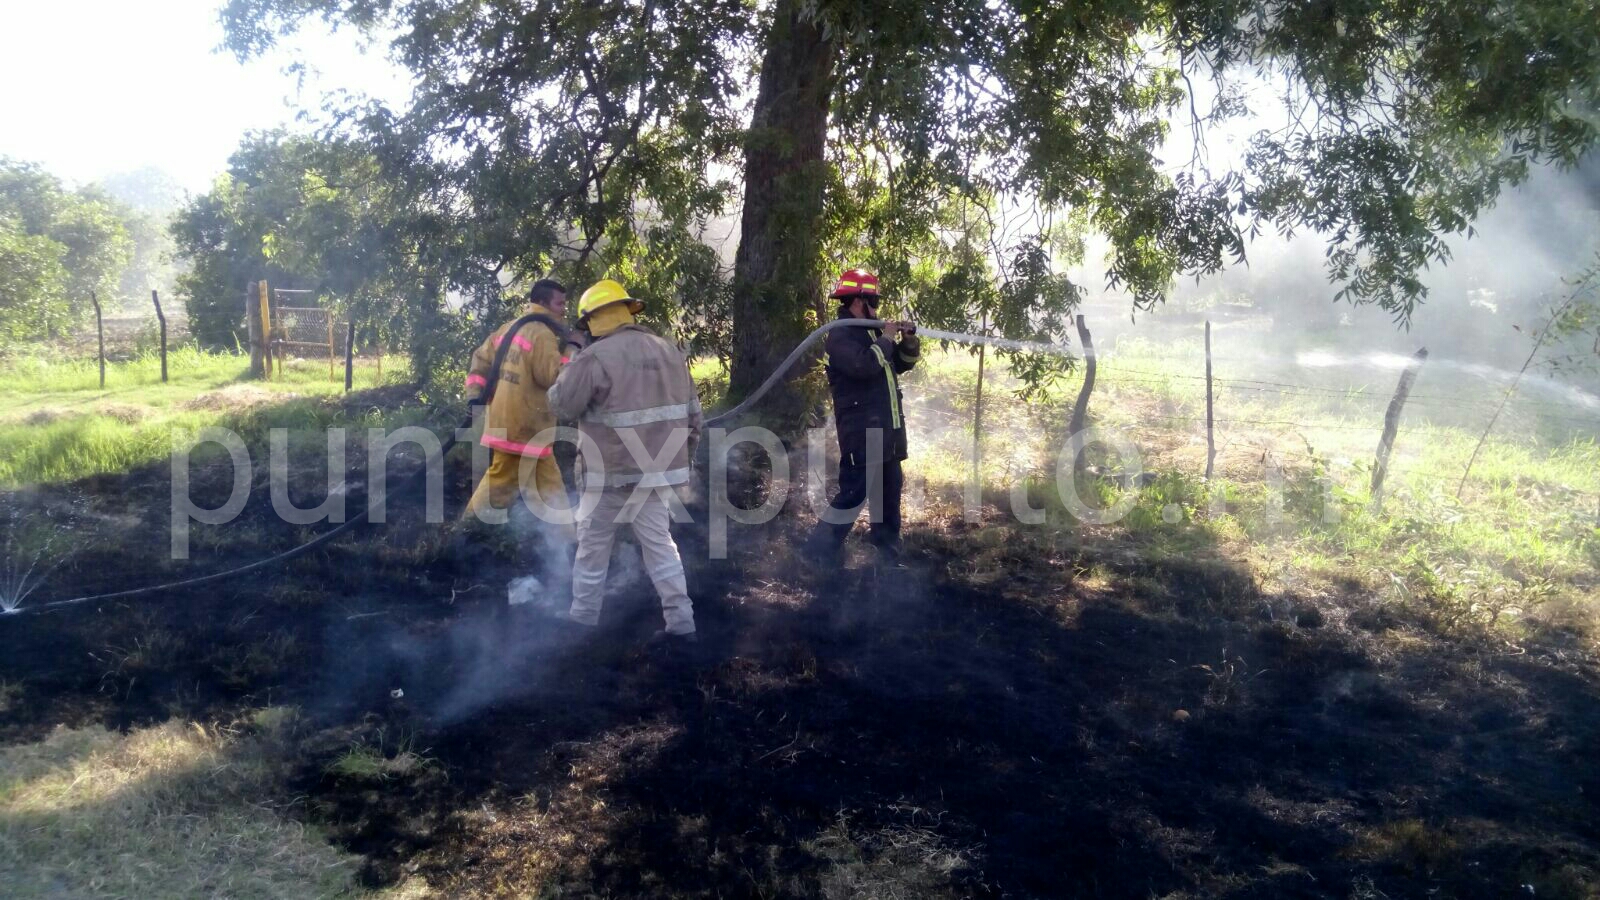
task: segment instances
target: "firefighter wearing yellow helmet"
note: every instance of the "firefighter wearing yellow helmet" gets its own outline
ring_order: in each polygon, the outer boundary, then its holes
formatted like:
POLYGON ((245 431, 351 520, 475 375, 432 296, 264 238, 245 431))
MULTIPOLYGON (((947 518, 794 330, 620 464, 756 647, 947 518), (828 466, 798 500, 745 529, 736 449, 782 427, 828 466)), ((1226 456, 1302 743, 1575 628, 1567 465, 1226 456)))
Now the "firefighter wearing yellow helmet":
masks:
POLYGON ((587 448, 584 458, 598 457, 599 467, 585 471, 577 528, 578 546, 573 568, 572 606, 563 619, 587 626, 598 625, 611 551, 619 524, 631 523, 647 571, 661 599, 665 624, 663 637, 682 644, 694 641, 695 624, 682 561, 669 529, 673 507, 681 504, 675 492, 690 481, 690 462, 701 431, 702 411, 685 359, 675 346, 633 320, 645 307, 618 282, 606 278, 588 289, 578 301, 579 326, 589 334, 588 346, 569 360, 548 392, 549 406, 561 421, 576 421, 587 448))

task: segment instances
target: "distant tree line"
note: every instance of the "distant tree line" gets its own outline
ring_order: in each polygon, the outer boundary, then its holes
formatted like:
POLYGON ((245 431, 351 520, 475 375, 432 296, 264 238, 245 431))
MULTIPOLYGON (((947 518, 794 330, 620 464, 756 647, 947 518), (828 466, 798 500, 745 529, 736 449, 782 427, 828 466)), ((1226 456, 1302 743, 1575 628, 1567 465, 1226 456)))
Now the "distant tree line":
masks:
POLYGON ((92 185, 72 190, 39 166, 0 157, 0 347, 60 336, 92 318, 91 293, 113 313, 129 303, 148 304, 149 290, 171 286, 173 264, 165 214, 174 204, 174 189, 164 192, 153 173, 132 173, 116 186, 92 185), (112 193, 119 189, 147 191, 148 206, 124 202, 112 193))

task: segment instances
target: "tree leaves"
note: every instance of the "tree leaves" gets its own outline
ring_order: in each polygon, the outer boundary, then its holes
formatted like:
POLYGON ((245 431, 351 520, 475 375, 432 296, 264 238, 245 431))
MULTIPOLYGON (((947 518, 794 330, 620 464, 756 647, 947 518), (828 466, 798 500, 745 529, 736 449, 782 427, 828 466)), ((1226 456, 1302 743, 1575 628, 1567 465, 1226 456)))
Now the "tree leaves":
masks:
MULTIPOLYGON (((1589 1, 1525 0, 1463 5, 1442 0, 1104 0, 1067 4, 1019 0, 807 0, 794 6, 838 54, 824 176, 804 179, 805 190, 825 192, 823 234, 795 233, 793 244, 833 262, 875 265, 920 314, 945 323, 981 321, 984 299, 1012 290, 1031 327, 1048 334, 1078 296, 1041 276, 1062 264, 1048 232, 1069 217, 1110 240, 1107 280, 1144 309, 1162 300, 1176 274, 1201 275, 1244 260, 1247 238, 1265 229, 1318 232, 1328 240, 1327 271, 1346 301, 1377 304, 1403 324, 1426 295, 1422 272, 1448 260, 1447 242, 1537 164, 1571 165, 1596 142, 1600 118, 1600 20, 1589 1), (1265 84, 1283 99, 1242 160, 1217 170, 1158 157, 1174 117, 1212 123, 1245 114, 1244 88, 1265 84), (1193 108, 1191 72, 1209 72, 1218 101, 1204 117, 1193 108), (1021 234, 992 222, 1019 205, 1038 213, 1021 234), (957 308, 957 285, 973 303, 957 308), (976 290, 980 271, 993 289, 976 290)), ((727 279, 700 244, 706 222, 729 206, 739 152, 759 150, 765 131, 746 132, 751 73, 774 25, 773 6, 732 0, 665 5, 649 0, 232 0, 222 14, 231 50, 248 57, 310 17, 396 35, 391 48, 418 80, 412 108, 347 110, 343 121, 405 195, 395 230, 451 288, 478 292, 503 271, 585 278, 606 272, 635 272, 668 296, 656 308, 681 325, 716 329, 690 311, 727 279)))
POLYGON ((0 157, 0 267, 7 270, 0 280, 0 339, 21 340, 55 336, 90 315, 90 292, 108 299, 116 295, 117 281, 133 250, 119 208, 94 187, 68 192, 57 179, 35 166, 0 157))

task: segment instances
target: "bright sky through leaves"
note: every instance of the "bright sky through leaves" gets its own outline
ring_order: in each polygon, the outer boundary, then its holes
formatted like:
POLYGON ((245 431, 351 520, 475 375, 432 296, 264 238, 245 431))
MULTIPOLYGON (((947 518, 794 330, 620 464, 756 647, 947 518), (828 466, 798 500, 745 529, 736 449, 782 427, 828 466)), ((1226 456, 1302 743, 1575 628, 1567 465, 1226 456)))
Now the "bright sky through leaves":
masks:
POLYGON ((214 0, 169 0, 158 5, 111 0, 53 0, 47 3, 7 4, 0 37, 0 155, 35 162, 77 184, 149 165, 164 169, 191 191, 203 191, 223 168, 244 132, 293 124, 298 108, 319 109, 323 93, 344 88, 398 104, 409 95, 405 72, 387 63, 381 46, 362 53, 358 37, 348 29, 335 35, 313 27, 280 51, 242 65, 230 54, 213 52, 223 38, 214 0), (284 67, 294 59, 309 59, 314 68, 301 85, 284 67))

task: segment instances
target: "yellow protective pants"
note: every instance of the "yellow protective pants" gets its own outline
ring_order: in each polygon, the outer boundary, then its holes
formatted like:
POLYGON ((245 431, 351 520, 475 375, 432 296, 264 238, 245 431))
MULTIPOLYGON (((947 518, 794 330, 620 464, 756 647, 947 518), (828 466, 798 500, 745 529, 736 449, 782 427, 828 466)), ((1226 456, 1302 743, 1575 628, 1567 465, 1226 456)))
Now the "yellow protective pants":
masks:
POLYGON ((464 522, 476 518, 479 510, 491 507, 502 510, 509 509, 520 494, 535 493, 551 509, 570 510, 570 503, 556 459, 552 456, 530 458, 493 449, 491 463, 460 517, 464 522))

